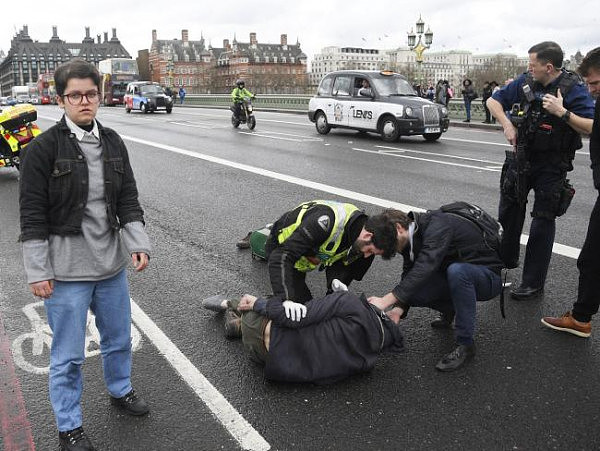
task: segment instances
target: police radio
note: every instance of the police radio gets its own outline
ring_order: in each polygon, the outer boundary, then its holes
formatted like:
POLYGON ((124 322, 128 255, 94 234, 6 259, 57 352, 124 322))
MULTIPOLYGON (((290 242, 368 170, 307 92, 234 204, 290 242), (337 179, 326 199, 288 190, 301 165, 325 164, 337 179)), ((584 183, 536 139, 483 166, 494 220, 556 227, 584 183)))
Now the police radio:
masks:
POLYGON ((522 87, 523 93, 525 98, 527 102, 532 103, 535 99, 535 95, 528 84, 524 84, 522 87))

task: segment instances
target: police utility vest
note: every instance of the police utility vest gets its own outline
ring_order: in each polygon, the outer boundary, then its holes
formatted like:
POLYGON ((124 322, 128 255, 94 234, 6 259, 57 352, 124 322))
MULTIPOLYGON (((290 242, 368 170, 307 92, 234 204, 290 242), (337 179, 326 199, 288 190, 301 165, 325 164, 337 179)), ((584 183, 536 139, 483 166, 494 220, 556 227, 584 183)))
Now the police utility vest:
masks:
POLYGON ((311 257, 310 259, 304 256, 297 260, 294 266, 299 272, 308 272, 314 270, 321 264, 325 266, 329 266, 340 260, 348 255, 348 248, 338 252, 343 236, 344 229, 355 212, 360 211, 357 207, 351 204, 331 201, 318 200, 299 204, 301 208, 294 223, 279 230, 277 237, 278 243, 281 244, 287 240, 298 227, 307 211, 315 205, 324 205, 329 207, 333 210, 335 219, 332 230, 329 236, 320 246, 317 253, 316 258, 311 257))
POLYGON ((576 150, 582 147, 581 136, 559 117, 547 113, 543 108, 543 96, 548 93, 557 96, 558 88, 565 99, 572 87, 583 81, 577 74, 563 69, 557 83, 553 82, 550 86, 544 87, 541 83, 535 82, 530 73, 526 74, 521 101, 521 110, 525 112, 527 118, 526 141, 526 149, 530 152, 551 152, 563 154, 563 159, 569 162, 570 170, 572 169, 570 162, 574 157, 576 150))

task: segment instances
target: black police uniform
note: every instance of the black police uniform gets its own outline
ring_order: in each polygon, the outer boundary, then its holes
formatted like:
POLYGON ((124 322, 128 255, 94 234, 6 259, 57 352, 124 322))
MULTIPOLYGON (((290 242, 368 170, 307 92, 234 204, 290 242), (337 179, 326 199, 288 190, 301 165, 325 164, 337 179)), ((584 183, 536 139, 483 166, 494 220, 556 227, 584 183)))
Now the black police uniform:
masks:
POLYGON ((507 158, 502 169, 499 220, 504 229, 503 241, 501 253, 506 266, 511 269, 519 265, 520 237, 524 223, 528 193, 532 188, 535 194, 529 240, 526 249, 521 288, 523 293, 541 291, 544 285, 550 261, 555 233, 555 218, 566 212, 574 191, 566 178, 567 172, 573 169, 572 162, 576 150, 582 147, 581 139, 578 133, 569 126, 566 120, 550 114, 543 109, 542 97, 548 93, 556 96, 560 88, 565 108, 583 117, 591 117, 590 108, 593 102, 579 76, 563 70, 559 77, 546 86, 534 81, 528 73, 522 75, 506 87, 494 94, 493 98, 501 103, 506 111, 512 109, 514 103, 520 104, 518 109, 524 114, 519 134, 519 152, 524 152, 518 159, 512 151, 507 151, 507 158), (526 96, 527 87, 533 95, 526 96))

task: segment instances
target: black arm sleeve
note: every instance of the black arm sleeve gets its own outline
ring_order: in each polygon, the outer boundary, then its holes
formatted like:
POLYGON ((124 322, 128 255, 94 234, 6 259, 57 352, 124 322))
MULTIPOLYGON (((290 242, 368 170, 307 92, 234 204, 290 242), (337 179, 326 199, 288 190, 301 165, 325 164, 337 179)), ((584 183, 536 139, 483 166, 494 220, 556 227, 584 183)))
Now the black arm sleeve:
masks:
POLYGON ((270 279, 274 295, 286 299, 295 300, 293 277, 295 262, 303 256, 315 256, 320 246, 328 237, 333 226, 334 218, 332 210, 328 207, 317 206, 310 209, 304 216, 298 227, 284 243, 275 247, 271 252, 268 259, 268 266, 270 279), (329 216, 328 228, 321 227, 318 219, 324 216, 329 216))
POLYGON ((396 298, 410 305, 412 297, 423 285, 427 283, 431 275, 441 267, 445 257, 448 253, 453 236, 453 231, 449 223, 444 219, 443 215, 432 216, 431 221, 423 236, 423 245, 412 266, 404 275, 401 281, 392 291, 396 298))

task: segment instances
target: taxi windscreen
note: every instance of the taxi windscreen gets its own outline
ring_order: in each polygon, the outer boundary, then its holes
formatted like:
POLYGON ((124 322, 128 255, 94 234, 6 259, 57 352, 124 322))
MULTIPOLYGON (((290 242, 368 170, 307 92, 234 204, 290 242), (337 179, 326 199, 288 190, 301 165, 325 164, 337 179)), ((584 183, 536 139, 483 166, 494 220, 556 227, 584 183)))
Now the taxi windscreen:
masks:
POLYGON ((398 76, 374 78, 373 83, 377 92, 382 96, 416 96, 416 93, 410 84, 404 79, 398 76))

